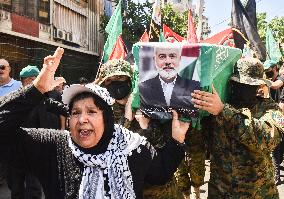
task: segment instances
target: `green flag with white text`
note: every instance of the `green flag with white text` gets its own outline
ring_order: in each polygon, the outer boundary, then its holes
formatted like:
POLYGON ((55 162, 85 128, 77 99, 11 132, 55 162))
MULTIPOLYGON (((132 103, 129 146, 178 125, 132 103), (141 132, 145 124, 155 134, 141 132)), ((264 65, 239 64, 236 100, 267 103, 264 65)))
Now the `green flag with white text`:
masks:
POLYGON ((118 37, 122 34, 122 23, 121 8, 122 0, 120 0, 116 8, 107 25, 105 29, 108 35, 108 37, 105 43, 104 48, 103 60, 104 62, 108 61, 109 57, 116 42, 118 37))

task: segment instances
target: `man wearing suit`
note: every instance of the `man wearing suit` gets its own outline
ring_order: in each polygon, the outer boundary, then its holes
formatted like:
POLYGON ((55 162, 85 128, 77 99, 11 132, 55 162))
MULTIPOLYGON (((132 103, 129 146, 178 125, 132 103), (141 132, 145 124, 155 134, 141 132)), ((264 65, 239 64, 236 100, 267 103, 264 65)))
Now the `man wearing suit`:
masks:
POLYGON ((191 101, 191 93, 195 90, 199 89, 199 85, 200 85, 198 81, 190 80, 179 76, 178 71, 181 59, 181 49, 177 48, 155 47, 154 55, 154 62, 158 75, 153 78, 140 83, 139 82, 139 87, 141 103, 141 110, 152 118, 160 119, 162 118, 167 119, 172 115, 166 111, 170 108, 177 110, 179 113, 183 113, 187 116, 193 116, 196 114, 196 110, 193 105, 191 101))

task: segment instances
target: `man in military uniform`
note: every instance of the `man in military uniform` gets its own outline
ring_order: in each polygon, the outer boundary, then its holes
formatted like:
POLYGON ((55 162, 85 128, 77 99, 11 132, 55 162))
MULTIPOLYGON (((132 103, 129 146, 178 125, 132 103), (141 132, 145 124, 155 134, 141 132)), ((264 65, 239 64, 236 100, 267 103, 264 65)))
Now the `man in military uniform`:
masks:
MULTIPOLYGON (((278 65, 276 61, 272 60, 267 60, 264 62, 264 66, 266 78, 270 79, 272 81, 272 85, 270 91, 270 95, 273 100, 278 103, 279 103, 280 108, 282 105, 281 101, 282 101, 284 77, 282 73, 283 73, 283 68, 280 68, 280 70, 278 70, 278 65)), ((272 154, 272 158, 275 170, 275 177, 276 185, 280 185, 282 183, 280 177, 280 164, 281 164, 283 160, 284 146, 284 141, 282 138, 282 140, 273 151, 272 154)))
POLYGON ((262 79, 264 71, 263 65, 258 59, 252 58, 245 58, 239 60, 237 64, 239 74, 231 77, 231 97, 229 103, 222 103, 213 85, 213 93, 202 91, 195 91, 192 95, 195 106, 214 115, 203 120, 207 123, 201 127, 208 127, 207 131, 210 136, 210 145, 211 162, 210 169, 211 173, 208 188, 208 199, 231 199, 235 198, 242 199, 252 198, 265 199, 275 199, 279 198, 274 179, 274 169, 270 155, 272 150, 277 146, 281 139, 281 135, 284 131, 283 126, 284 117, 280 110, 278 105, 272 100, 268 98, 263 98, 263 87, 268 86, 268 82, 262 79))
POLYGON ((111 96, 115 99, 115 104, 113 105, 114 117, 116 123, 120 124, 129 129, 134 130, 138 130, 133 126, 139 127, 138 123, 132 123, 134 117, 132 113, 131 104, 131 100, 132 79, 134 71, 129 62, 121 59, 113 59, 115 60, 110 60, 104 64, 101 65, 98 77, 95 81, 95 83, 106 88, 109 92, 111 96))

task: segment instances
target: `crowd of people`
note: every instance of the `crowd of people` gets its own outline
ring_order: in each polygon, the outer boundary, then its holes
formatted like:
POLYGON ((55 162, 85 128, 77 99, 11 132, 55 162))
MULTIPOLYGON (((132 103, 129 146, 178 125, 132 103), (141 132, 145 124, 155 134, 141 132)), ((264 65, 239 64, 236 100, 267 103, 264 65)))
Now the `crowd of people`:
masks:
MULTIPOLYGON (((194 81, 194 87, 186 90, 183 102, 196 109, 207 111, 210 115, 202 118, 200 128, 194 127, 190 121, 182 119, 180 112, 172 109, 169 118, 161 119, 147 115, 143 109, 133 110, 131 103, 133 99, 132 93, 135 74, 133 66, 125 60, 111 60, 101 65, 96 79, 92 82, 82 77, 76 83, 64 88, 65 78, 54 76, 64 52, 63 48, 57 48, 54 54, 44 58, 42 69, 31 65, 24 67, 19 74, 20 82, 10 77, 11 67, 6 59, 0 59, 0 172, 1 183, 5 177, 11 192, 11 199, 40 199, 44 193, 45 199, 89 199, 93 198, 132 199, 136 198, 153 199, 189 199, 193 185, 196 199, 200 198, 200 188, 204 183, 206 157, 210 160, 210 179, 208 183, 208 199, 254 198, 271 199, 280 198, 276 186, 281 184, 280 170, 283 159, 284 141, 284 104, 284 67, 270 59, 264 63, 255 58, 245 57, 238 60, 235 73, 229 78, 230 98, 226 103, 221 100, 218 93, 212 84, 212 92, 201 91, 194 81)), ((161 48, 155 50, 154 64, 159 72, 153 79, 142 82, 139 86, 142 92, 157 95, 158 90, 164 93, 165 99, 156 101, 171 108, 173 87, 191 84, 188 80, 181 81, 176 71, 181 54, 161 48)), ((141 99, 142 106, 153 105, 148 103, 144 95, 141 99)))

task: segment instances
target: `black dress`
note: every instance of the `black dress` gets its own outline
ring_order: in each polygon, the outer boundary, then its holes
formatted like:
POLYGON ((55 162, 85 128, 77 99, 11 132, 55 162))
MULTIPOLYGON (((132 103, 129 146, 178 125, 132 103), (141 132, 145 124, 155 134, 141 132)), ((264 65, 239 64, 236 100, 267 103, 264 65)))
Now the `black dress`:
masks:
MULTIPOLYGON (((0 99, 0 153, 1 161, 7 162, 11 165, 25 170, 34 174, 42 184, 46 199, 64 199, 62 198, 74 199, 78 198, 78 193, 80 184, 82 177, 83 165, 76 160, 71 151, 68 145, 69 132, 50 129, 21 128, 21 124, 25 117, 32 109, 35 106, 42 100, 43 96, 35 87, 31 86, 19 90, 11 94, 0 99)), ((152 153, 147 146, 140 146, 141 152, 134 151, 128 158, 128 162, 132 177, 134 190, 137 198, 143 198, 142 193, 144 182, 161 185, 166 183, 172 176, 184 156, 184 150, 172 140, 169 140, 165 146, 157 151, 157 155, 151 156, 152 153)))

